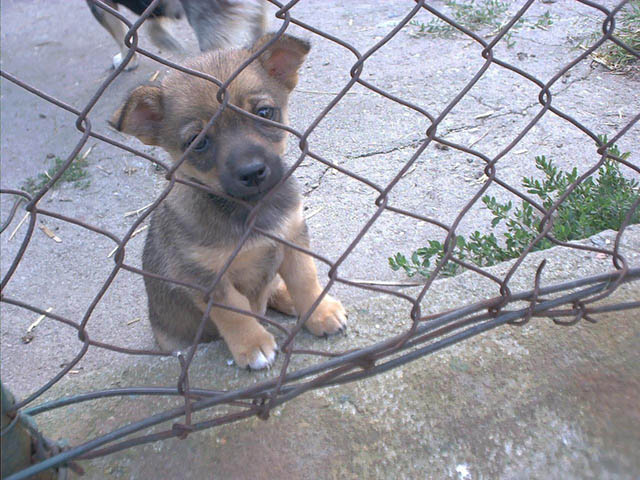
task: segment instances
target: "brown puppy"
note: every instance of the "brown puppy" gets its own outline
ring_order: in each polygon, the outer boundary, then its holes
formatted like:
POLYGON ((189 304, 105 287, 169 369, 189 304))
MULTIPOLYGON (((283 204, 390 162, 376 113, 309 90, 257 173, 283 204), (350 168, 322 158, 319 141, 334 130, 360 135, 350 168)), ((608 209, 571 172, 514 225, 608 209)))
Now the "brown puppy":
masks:
MULTIPOLYGON (((249 210, 233 201, 186 185, 177 184, 153 214, 143 254, 143 270, 208 287, 229 257, 242 235, 249 210)), ((252 203, 260 199, 282 178, 284 169, 281 157, 285 149, 285 131, 226 109, 197 143, 176 174, 206 186, 213 191, 252 203)), ((313 258, 257 233, 253 233, 220 281, 213 294, 215 302, 263 315, 268 306, 288 314, 305 314, 321 293, 313 258)), ((172 72, 160 86, 143 86, 136 88, 112 119, 113 127, 135 136, 145 143, 162 147, 176 160, 181 156, 219 107, 216 97, 219 89, 211 82, 179 72, 172 72)), ((241 73, 228 87, 231 103, 258 116, 286 124, 288 96, 297 83, 297 72, 310 48, 306 42, 286 35, 279 39, 241 73)), ((145 277, 151 324, 160 348, 169 351, 186 347, 192 342, 207 304, 203 293, 165 281, 145 277)), ((253 317, 213 307, 202 340, 210 341, 220 334, 226 342, 237 364, 257 369, 269 366, 274 360, 277 347, 273 336, 253 317)), ((255 225, 306 249, 309 245, 308 231, 302 213, 302 204, 293 179, 289 179, 274 194, 260 212, 255 225)), ((273 37, 265 35, 251 49, 215 51, 195 59, 189 66, 221 80, 227 79, 249 56, 273 37)), ((340 302, 326 295, 306 323, 306 329, 319 336, 341 332, 346 326, 346 313, 340 302)))

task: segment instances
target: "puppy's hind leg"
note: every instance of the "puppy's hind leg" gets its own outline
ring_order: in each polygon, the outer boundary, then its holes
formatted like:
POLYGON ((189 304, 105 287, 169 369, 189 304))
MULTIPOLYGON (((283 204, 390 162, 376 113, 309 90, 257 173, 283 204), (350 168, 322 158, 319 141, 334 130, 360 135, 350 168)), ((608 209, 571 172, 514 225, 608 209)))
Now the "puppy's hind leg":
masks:
POLYGON ((183 0, 182 4, 188 20, 196 35, 201 52, 234 46, 238 46, 243 36, 249 34, 253 43, 265 33, 267 20, 266 13, 266 0, 183 0))
POLYGON ((268 25, 267 12, 267 5, 266 0, 260 0, 260 4, 258 8, 255 12, 252 22, 253 25, 252 30, 252 43, 254 43, 266 33, 268 25))
POLYGON ((268 307, 290 316, 296 316, 297 314, 293 300, 285 284, 280 275, 277 275, 270 290, 270 295, 268 301, 268 307))
MULTIPOLYGON (((124 40, 127 30, 125 24, 109 13, 97 6, 89 0, 86 1, 93 15, 104 28, 109 32, 116 42, 121 52, 115 55, 112 60, 113 68, 117 68, 122 62, 129 50, 124 44, 124 40)), ((134 70, 137 66, 137 55, 135 54, 127 65, 126 70, 134 70)), ((111 0, 103 0, 105 4, 116 10, 118 9, 118 5, 111 0)))
POLYGON ((146 20, 147 30, 152 41, 158 48, 184 54, 184 50, 182 46, 163 26, 163 17, 151 17, 146 20))
POLYGON ((188 21, 195 33, 202 52, 223 48, 232 44, 230 35, 235 25, 234 13, 235 7, 236 6, 226 1, 216 0, 191 0, 182 2, 183 7, 188 21))

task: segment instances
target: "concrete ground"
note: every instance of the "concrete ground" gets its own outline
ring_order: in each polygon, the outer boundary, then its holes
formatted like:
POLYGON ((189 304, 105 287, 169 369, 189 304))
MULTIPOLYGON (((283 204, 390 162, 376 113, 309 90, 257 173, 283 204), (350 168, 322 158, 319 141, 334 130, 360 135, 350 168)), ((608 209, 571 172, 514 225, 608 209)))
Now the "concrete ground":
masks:
MULTIPOLYGON (((187 439, 143 446, 88 464, 89 478, 155 478, 160 465, 170 479, 189 469, 192 478, 424 477, 435 478, 638 478, 640 441, 638 311, 601 315, 601 323, 564 329, 540 319, 521 329, 504 328, 386 374, 357 384, 307 394, 288 403, 267 422, 252 420, 193 435, 187 439)), ((2 69, 81 109, 108 75, 115 46, 81 1, 4 0, 1 11, 2 69)), ((312 151, 382 186, 388 183, 414 152, 429 123, 424 117, 360 87, 354 87, 309 137, 312 151)), ((63 241, 56 244, 37 227, 26 256, 3 293, 79 321, 112 268, 112 241, 50 218, 38 219, 63 241)), ((466 39, 417 36, 418 27, 409 26, 366 62, 362 79, 438 114, 482 65, 481 48, 466 39)), ((122 236, 136 217, 126 214, 150 203, 165 181, 147 161, 91 139, 88 170, 91 183, 85 190, 66 185, 45 195, 41 207, 81 219, 122 236)), ((80 137, 73 116, 2 79, 0 121, 2 188, 15 188, 47 169, 55 156, 66 157, 80 137)), ((490 156, 500 152, 538 111, 537 87, 494 65, 444 121, 439 131, 449 140, 472 146, 490 156)), ((314 249, 335 261, 374 212, 375 191, 308 158, 296 173, 304 190, 314 249)), ((20 398, 38 388, 76 355, 80 347, 73 329, 46 319, 35 329, 32 342, 21 341, 37 314, 2 303, 1 307, 2 381, 20 398)), ((466 154, 429 147, 391 194, 391 204, 450 223, 481 185, 483 165, 466 154)), ((536 3, 527 16, 532 23, 548 9, 555 22, 546 30, 524 27, 514 34, 514 47, 498 46, 496 54, 547 82, 559 68, 580 54, 579 41, 600 28, 601 16, 576 2, 536 3)), ((553 102, 598 133, 614 134, 639 111, 638 77, 618 76, 584 61, 555 85, 553 102)), ((413 1, 343 2, 306 0, 293 8, 294 17, 345 39, 364 52, 383 37, 413 6, 413 1)), ((443 234, 438 228, 385 212, 339 269, 343 277, 382 281, 407 281, 389 269, 386 258, 399 251, 408 252, 443 234)), ((583 171, 597 161, 593 143, 576 128, 548 114, 498 166, 499 177, 517 187, 522 176, 535 174, 534 156, 544 155, 583 171)), ((291 102, 291 124, 304 130, 347 82, 354 57, 342 47, 294 27, 291 32, 312 40, 313 47, 291 102)), ((70 376, 48 393, 47 398, 114 385, 174 385, 176 366, 171 360, 141 359, 92 348, 70 376)), ((121 272, 91 317, 88 328, 91 339, 133 348, 153 348, 141 278, 121 272)), ((333 292, 342 299, 351 317, 350 336, 325 342, 303 334, 300 345, 336 350, 376 343, 408 326, 407 304, 337 284, 333 292)), ((167 406, 142 399, 122 400, 72 407, 39 420, 50 434, 77 443, 167 406)), ((535 260, 548 257, 545 284, 610 270, 611 260, 564 250, 537 254, 513 279, 512 289, 531 289, 535 260)), ((162 152, 112 131, 105 123, 130 89, 167 69, 144 58, 137 70, 120 75, 89 115, 95 130, 165 159, 162 152)), ((278 372, 245 373, 225 364, 229 354, 218 342, 203 350, 194 366, 194 382, 207 388, 236 388, 278 372)), ((496 286, 468 273, 454 279, 436 282, 424 300, 424 311, 434 313, 499 294, 496 286)), ((7 269, 26 231, 24 226, 9 240, 23 212, 0 238, 2 274, 7 269)), ((461 222, 460 233, 488 229, 490 214, 478 206, 461 222)), ((620 150, 634 152, 630 160, 637 164, 640 138, 638 124, 619 141, 620 150)), ((638 229, 627 232, 625 250, 632 265, 639 265, 638 229)), ((144 234, 130 241, 126 261, 138 266, 144 234)), ((196 52, 194 36, 183 21, 175 29, 189 51, 196 52)), ((637 285, 620 290, 618 300, 639 300, 637 285)), ((4 221, 12 203, 3 196, 0 209, 4 221)), ((508 193, 494 186, 488 193, 506 201, 508 193)), ((292 140, 287 160, 296 159, 297 146, 292 140)), ((597 246, 613 237, 608 233, 592 240, 597 246)), ((423 11, 415 19, 427 23, 431 18, 423 11)), ((298 359, 293 367, 298 368, 312 359, 298 359)))
MULTIPOLYGON (((255 418, 192 434, 185 440, 171 440, 141 446, 83 464, 89 478, 155 478, 160 468, 164 478, 305 479, 369 478, 634 479, 640 474, 640 402, 640 323, 637 310, 599 315, 597 324, 582 323, 572 327, 555 326, 549 319, 534 319, 525 327, 502 327, 382 375, 356 383, 308 393, 277 408, 267 422, 255 418)), ((74 445, 163 410, 180 406, 181 401, 141 397, 103 400, 80 404, 36 417, 41 428, 53 438, 66 438, 74 445)), ((85 391, 134 385, 174 385, 178 369, 177 359, 135 359, 125 365, 99 368, 63 380, 47 397, 53 398, 85 391)), ((329 340, 335 349, 363 346, 405 330, 409 325, 401 304, 381 296, 351 305, 352 328, 347 337, 329 340)), ((221 361, 227 353, 219 341, 200 350, 190 371, 190 385, 205 388, 239 388, 274 376, 280 371, 244 372, 221 361)), ((537 253, 528 258, 515 285, 516 291, 530 289, 535 269, 544 257, 548 262, 543 278, 549 285, 571 278, 572 271, 587 275, 601 271, 604 262, 595 255, 555 250, 537 253)), ((429 299, 433 311, 444 311, 455 299, 489 287, 466 274, 436 283, 429 299)), ((632 264, 640 261, 640 227, 632 229, 621 251, 632 264)), ((622 287, 606 303, 639 300, 637 283, 622 287)), ((303 334, 297 344, 299 348, 319 348, 318 340, 303 334)), ((607 231, 588 242, 612 242, 615 232, 607 231)), ((292 370, 308 365, 312 359, 295 358, 292 370)), ((195 416, 196 420, 206 420, 222 412, 213 410, 195 416)), ((504 274, 508 264, 490 268, 491 273, 504 274)), ((171 427, 169 422, 157 427, 163 430, 171 427)))

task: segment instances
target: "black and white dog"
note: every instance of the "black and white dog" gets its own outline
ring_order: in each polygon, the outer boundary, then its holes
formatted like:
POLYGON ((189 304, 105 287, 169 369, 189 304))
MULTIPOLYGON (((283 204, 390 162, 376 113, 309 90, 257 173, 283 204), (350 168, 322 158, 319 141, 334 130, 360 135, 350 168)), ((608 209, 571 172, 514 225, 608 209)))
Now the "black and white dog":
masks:
MULTIPOLYGON (((201 51, 205 51, 238 45, 238 37, 243 33, 249 33, 251 42, 263 36, 266 26, 266 0, 161 0, 145 22, 151 39, 159 48, 178 52, 182 51, 181 44, 161 25, 164 19, 179 19, 184 12, 196 35, 201 51)), ((113 57, 113 67, 119 66, 129 49, 123 43, 128 28, 118 19, 98 6, 96 0, 86 0, 94 16, 111 35, 119 46, 120 52, 113 57)), ((103 3, 116 10, 120 4, 140 16, 153 0, 102 0, 103 3)), ((127 66, 127 71, 137 67, 137 56, 134 56, 127 66)))

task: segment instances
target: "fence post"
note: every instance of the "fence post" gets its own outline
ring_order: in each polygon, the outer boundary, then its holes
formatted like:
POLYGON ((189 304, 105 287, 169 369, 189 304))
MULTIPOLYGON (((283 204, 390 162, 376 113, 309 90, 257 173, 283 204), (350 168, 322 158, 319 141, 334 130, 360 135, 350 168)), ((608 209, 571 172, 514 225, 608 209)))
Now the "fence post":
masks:
MULTIPOLYGON (((18 472, 30 466, 32 462, 33 446, 33 438, 28 425, 29 420, 25 416, 21 415, 17 412, 11 412, 12 407, 15 403, 15 399, 9 390, 5 388, 0 380, 1 400, 1 466, 0 477, 5 478, 10 475, 18 472)), ((56 478, 59 475, 53 470, 49 470, 34 477, 40 480, 47 480, 56 478)))

